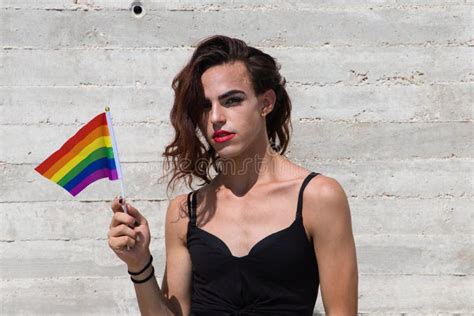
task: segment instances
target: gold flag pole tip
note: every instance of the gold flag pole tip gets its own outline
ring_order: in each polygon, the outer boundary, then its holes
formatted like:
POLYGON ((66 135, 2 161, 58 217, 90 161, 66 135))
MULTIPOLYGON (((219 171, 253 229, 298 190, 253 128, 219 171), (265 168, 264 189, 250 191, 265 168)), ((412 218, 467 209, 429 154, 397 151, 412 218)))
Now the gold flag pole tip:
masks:
POLYGON ((105 109, 106 112, 109 112, 110 110, 109 106, 106 106, 105 109))

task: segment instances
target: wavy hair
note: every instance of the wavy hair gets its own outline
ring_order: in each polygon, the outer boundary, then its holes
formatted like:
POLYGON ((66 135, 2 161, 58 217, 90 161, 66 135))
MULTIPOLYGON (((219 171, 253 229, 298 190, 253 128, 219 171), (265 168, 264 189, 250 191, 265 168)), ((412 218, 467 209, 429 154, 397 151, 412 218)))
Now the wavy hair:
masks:
POLYGON ((192 189, 193 175, 203 180, 199 185, 209 184, 212 179, 210 173, 211 166, 219 173, 218 158, 215 151, 203 136, 204 132, 199 128, 199 123, 203 114, 201 105, 204 101, 204 91, 201 80, 202 74, 211 67, 218 65, 240 61, 244 63, 249 73, 254 91, 257 96, 269 89, 273 89, 276 94, 276 101, 273 109, 266 117, 266 124, 267 132, 272 149, 283 155, 287 149, 292 128, 290 115, 292 106, 289 96, 285 88, 286 80, 280 74, 281 65, 271 56, 253 47, 249 46, 242 40, 221 35, 215 35, 199 41, 190 60, 174 78, 171 84, 175 94, 174 102, 170 114, 170 120, 175 132, 174 139, 167 145, 163 154, 163 170, 169 171, 165 176, 171 175, 167 188, 167 193, 170 187, 174 190, 175 182, 185 177, 185 183, 192 189))

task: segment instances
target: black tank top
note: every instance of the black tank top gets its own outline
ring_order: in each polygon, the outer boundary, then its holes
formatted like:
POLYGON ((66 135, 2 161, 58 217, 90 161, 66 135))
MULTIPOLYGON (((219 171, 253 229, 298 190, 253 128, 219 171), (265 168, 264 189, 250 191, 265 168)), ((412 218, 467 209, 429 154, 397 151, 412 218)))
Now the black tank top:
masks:
POLYGON ((221 315, 312 315, 318 293, 319 277, 317 262, 312 243, 307 238, 302 219, 302 198, 304 189, 308 182, 320 173, 311 172, 303 181, 299 193, 295 219, 291 225, 264 238, 254 245, 247 256, 239 257, 233 256, 225 243, 218 237, 196 226, 196 200, 194 190, 188 194, 188 205, 189 219, 187 237, 187 245, 192 261, 191 315, 204 315, 208 316, 221 315))

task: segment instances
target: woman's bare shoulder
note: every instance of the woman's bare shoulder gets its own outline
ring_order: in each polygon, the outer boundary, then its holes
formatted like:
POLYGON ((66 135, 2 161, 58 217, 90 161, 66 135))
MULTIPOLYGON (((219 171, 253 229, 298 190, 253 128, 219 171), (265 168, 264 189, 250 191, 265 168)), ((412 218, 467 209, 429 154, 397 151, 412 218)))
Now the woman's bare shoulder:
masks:
POLYGON ((178 215, 182 217, 186 212, 185 212, 187 208, 187 197, 188 193, 182 193, 184 194, 179 194, 177 195, 169 201, 168 212, 170 212, 176 215, 178 215))
POLYGON ((305 193, 304 203, 306 208, 305 216, 308 218, 315 232, 317 231, 321 232, 324 227, 333 227, 337 223, 345 223, 350 222, 350 209, 346 193, 341 184, 341 183, 334 178, 320 174, 308 183, 305 193))
POLYGON ((340 202, 346 199, 346 195, 342 186, 336 179, 319 172, 316 173, 320 173, 310 181, 305 189, 305 195, 312 203, 319 202, 340 202))
MULTIPOLYGON (((189 216, 188 197, 191 190, 189 192, 176 195, 175 197, 170 200, 166 214, 167 223, 172 224, 177 224, 172 227, 178 230, 178 234, 181 236, 185 236, 187 231, 187 225, 189 221, 189 216)), ((211 188, 211 184, 207 184, 197 189, 193 190, 198 206, 200 202, 207 194, 211 188)))
POLYGON ((309 182, 306 190, 308 191, 307 194, 310 199, 322 200, 327 201, 333 200, 334 201, 340 201, 346 198, 345 192, 342 186, 338 180, 329 176, 320 173, 315 179, 309 182))
POLYGON ((166 230, 173 234, 177 234, 181 240, 185 240, 187 229, 188 219, 189 221, 187 202, 187 197, 188 193, 184 193, 176 196, 169 201, 168 207, 166 212, 165 227, 166 230))

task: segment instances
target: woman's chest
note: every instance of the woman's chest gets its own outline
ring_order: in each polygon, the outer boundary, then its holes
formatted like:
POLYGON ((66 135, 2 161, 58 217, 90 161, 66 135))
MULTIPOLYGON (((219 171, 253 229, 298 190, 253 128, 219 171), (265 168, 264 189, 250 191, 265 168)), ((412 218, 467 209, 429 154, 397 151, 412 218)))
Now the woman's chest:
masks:
POLYGON ((207 208, 203 205, 201 209, 198 208, 197 225, 200 229, 220 239, 229 249, 233 256, 240 257, 248 254, 255 245, 266 237, 283 230, 287 228, 295 221, 297 200, 290 198, 291 194, 284 194, 284 192, 262 192, 261 194, 243 199, 227 198, 223 198, 216 202, 214 206, 209 205, 207 208))

